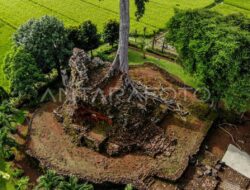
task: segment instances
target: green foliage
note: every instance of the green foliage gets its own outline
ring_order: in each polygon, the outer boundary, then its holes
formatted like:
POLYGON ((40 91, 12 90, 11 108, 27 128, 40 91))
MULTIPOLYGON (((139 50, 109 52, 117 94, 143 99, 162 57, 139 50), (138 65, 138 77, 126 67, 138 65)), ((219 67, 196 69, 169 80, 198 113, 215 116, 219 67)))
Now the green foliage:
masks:
POLYGON ((24 122, 25 117, 25 113, 24 112, 19 110, 15 108, 6 101, 5 101, 1 104, 0 105, 0 129, 5 127, 6 128, 11 129, 9 130, 14 131, 16 125, 24 122))
POLYGON ((4 62, 4 71, 6 76, 10 82, 10 88, 11 94, 13 97, 17 97, 20 99, 30 99, 35 97, 38 95, 37 90, 37 83, 41 82, 44 80, 44 76, 42 75, 40 70, 37 67, 35 60, 31 54, 26 52, 27 51, 20 47, 18 48, 14 47, 7 55, 4 62))
POLYGON ((249 75, 250 67, 250 54, 249 50, 250 44, 250 39, 249 26, 250 20, 240 15, 234 15, 225 17, 217 13, 206 10, 191 10, 187 11, 178 11, 168 24, 169 30, 167 37, 167 39, 175 45, 180 56, 180 60, 186 70, 193 74, 195 74, 201 82, 201 84, 209 90, 211 94, 211 100, 217 102, 223 99, 230 110, 233 109, 236 111, 247 111, 243 108, 246 108, 245 104, 250 101, 249 87, 247 81, 250 81, 249 75), (237 94, 237 96, 233 96, 233 94, 237 94))
POLYGON ((67 181, 65 181, 61 182, 58 189, 63 190, 92 190, 94 189, 93 185, 87 184, 88 183, 81 184, 79 183, 77 178, 74 176, 70 176, 69 180, 67 181))
POLYGON ((59 21, 57 18, 49 16, 44 16, 39 19, 32 19, 18 29, 13 38, 17 46, 23 46, 25 50, 33 55, 39 67, 43 73, 47 73, 51 71, 51 70, 55 68, 59 71, 60 67, 64 66, 68 57, 70 56, 72 47, 68 42, 67 35, 63 22, 59 21))
POLYGON ((79 26, 78 37, 78 42, 77 46, 85 50, 86 51, 92 51, 92 50, 97 48, 100 44, 100 36, 97 31, 97 26, 94 24, 89 20, 87 21, 86 21, 79 26))
POLYGON ((4 100, 8 98, 8 94, 4 89, 4 88, 0 86, 0 103, 4 100))
POLYGON ((29 182, 29 178, 27 177, 23 177, 15 181, 15 189, 18 190, 27 190, 28 188, 29 182))
POLYGON ((248 76, 241 77, 230 85, 230 87, 226 93, 225 94, 225 98, 226 106, 231 109, 236 110, 241 113, 244 112, 249 109, 250 101, 250 75, 246 75, 248 76))
POLYGON ((12 147, 16 146, 16 144, 13 138, 9 136, 10 131, 6 128, 2 128, 0 131, 0 157, 1 161, 3 159, 8 159, 12 158, 13 154, 12 149, 12 147))
POLYGON ((74 47, 79 47, 80 45, 80 43, 78 39, 79 37, 79 27, 73 26, 70 27, 66 29, 67 31, 68 36, 68 40, 74 44, 74 47))
POLYGON ((108 43, 112 46, 116 43, 118 42, 119 38, 119 22, 118 22, 115 20, 110 20, 105 24, 104 29, 104 30, 103 34, 104 42, 108 43))
POLYGON ((13 168, 13 165, 0 159, 0 189, 3 190, 26 190, 28 189, 28 185, 29 179, 28 177, 16 176, 16 168, 13 168))
POLYGON ((11 158, 13 154, 12 151, 12 147, 14 147, 17 145, 13 138, 11 137, 11 133, 14 133, 16 130, 16 126, 18 123, 22 123, 24 119, 24 113, 14 108, 9 104, 6 102, 2 102, 4 103, 0 104, 0 159, 9 159, 11 158))
POLYGON ((35 189, 40 190, 38 189, 48 190, 52 190, 56 189, 61 190, 94 190, 94 189, 93 185, 86 183, 81 184, 77 178, 73 176, 72 176, 67 180, 63 177, 56 174, 55 171, 48 170, 45 175, 41 176, 38 180, 38 184, 35 189))
POLYGON ((29 178, 27 177, 22 177, 23 173, 23 171, 19 169, 14 168, 4 160, 9 160, 14 158, 14 154, 13 153, 14 147, 17 147, 17 144, 13 137, 12 133, 16 132, 16 126, 24 121, 24 112, 18 110, 5 101, 0 105, 0 189, 17 190, 26 190, 28 187, 29 178))
POLYGON ((129 185, 126 185, 125 190, 133 190, 133 188, 131 184, 127 184, 129 185))
POLYGON ((65 179, 62 177, 57 175, 55 171, 48 170, 45 174, 46 175, 41 176, 38 180, 38 185, 36 187, 37 190, 41 189, 48 190, 52 190, 59 186, 59 184, 65 179))

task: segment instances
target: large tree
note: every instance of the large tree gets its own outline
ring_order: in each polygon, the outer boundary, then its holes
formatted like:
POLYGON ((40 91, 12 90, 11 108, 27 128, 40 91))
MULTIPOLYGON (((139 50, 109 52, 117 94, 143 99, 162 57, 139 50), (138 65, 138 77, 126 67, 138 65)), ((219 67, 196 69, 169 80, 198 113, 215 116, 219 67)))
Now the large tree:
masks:
MULTIPOLYGON (((115 58, 113 62, 111 72, 112 74, 117 73, 123 74, 127 79, 128 75, 128 69, 129 71, 128 62, 128 44, 129 40, 130 24, 130 1, 128 0, 120 0, 120 22, 119 39, 119 43, 117 53, 115 58)), ((138 21, 141 17, 142 17, 145 11, 145 3, 149 1, 150 0, 135 0, 135 2, 137 9, 135 15, 138 21)))
POLYGON ((54 17, 50 16, 44 16, 39 19, 32 19, 20 27, 17 31, 14 36, 14 41, 17 46, 22 46, 26 51, 34 56, 36 62, 41 70, 45 73, 49 73, 52 69, 56 68, 58 73, 59 77, 61 76, 61 68, 66 65, 67 61, 66 62, 67 58, 71 55, 72 47, 68 40, 67 36, 67 32, 64 26, 63 22, 54 17))
POLYGON ((188 11, 178 11, 174 17, 169 21, 169 31, 167 35, 168 41, 172 42, 176 48, 180 56, 180 61, 186 70, 195 75, 200 80, 202 87, 206 87, 210 92, 211 95, 210 100, 214 102, 217 108, 220 100, 223 100, 228 108, 239 112, 243 112, 247 110, 250 104, 250 92, 249 94, 250 85, 248 81, 250 80, 250 65, 249 67, 250 55, 249 49, 250 41, 249 28, 250 20, 241 15, 236 15, 224 16, 217 13, 206 10, 190 10, 188 11))

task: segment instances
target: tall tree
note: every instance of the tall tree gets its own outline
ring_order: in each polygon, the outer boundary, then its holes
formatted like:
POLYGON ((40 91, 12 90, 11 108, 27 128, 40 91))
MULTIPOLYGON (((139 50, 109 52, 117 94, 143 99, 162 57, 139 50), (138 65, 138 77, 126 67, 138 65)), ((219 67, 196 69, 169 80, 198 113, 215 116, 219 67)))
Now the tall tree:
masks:
POLYGON ((99 35, 97 30, 97 26, 89 20, 87 21, 86 21, 79 26, 78 37, 78 46, 86 51, 91 51, 91 56, 92 54, 92 50, 96 48, 100 45, 100 35, 99 35))
MULTIPOLYGON (((129 71, 128 62, 128 44, 129 40, 130 22, 130 1, 128 0, 120 0, 120 20, 119 39, 119 43, 117 53, 112 65, 111 72, 111 74, 116 73, 120 73, 128 77, 128 69, 129 71)), ((142 17, 145 11, 145 3, 149 1, 150 0, 135 0, 135 2, 137 9, 135 15, 138 21, 141 17, 142 17)))
POLYGON ((178 11, 174 17, 169 21, 169 31, 167 35, 168 41, 172 42, 179 54, 181 62, 185 69, 196 76, 200 80, 200 84, 208 89, 211 95, 210 99, 214 104, 217 109, 221 99, 228 108, 240 112, 248 111, 247 109, 250 104, 250 92, 249 94, 250 85, 248 81, 250 80, 250 53, 249 49, 250 43, 250 36, 249 29, 250 19, 245 17, 242 15, 236 15, 224 16, 217 13, 206 10, 191 10, 187 11, 178 11))
POLYGON ((103 37, 105 42, 108 43, 113 47, 114 44, 118 42, 119 38, 119 22, 118 22, 115 20, 110 20, 105 24, 104 28, 103 37))

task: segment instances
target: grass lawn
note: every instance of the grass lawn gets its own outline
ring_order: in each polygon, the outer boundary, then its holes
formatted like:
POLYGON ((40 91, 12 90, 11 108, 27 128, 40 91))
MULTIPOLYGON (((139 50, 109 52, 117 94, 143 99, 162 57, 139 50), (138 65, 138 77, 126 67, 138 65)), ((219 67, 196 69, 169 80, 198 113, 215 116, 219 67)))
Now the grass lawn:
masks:
POLYGON ((176 76, 186 84, 195 88, 198 86, 198 83, 194 78, 184 71, 184 69, 179 65, 175 63, 169 62, 165 60, 160 60, 157 58, 151 56, 147 56, 147 58, 145 59, 143 59, 142 53, 129 49, 129 61, 130 65, 135 65, 142 64, 146 62, 150 62, 155 64, 156 65, 172 74, 172 75, 176 76))

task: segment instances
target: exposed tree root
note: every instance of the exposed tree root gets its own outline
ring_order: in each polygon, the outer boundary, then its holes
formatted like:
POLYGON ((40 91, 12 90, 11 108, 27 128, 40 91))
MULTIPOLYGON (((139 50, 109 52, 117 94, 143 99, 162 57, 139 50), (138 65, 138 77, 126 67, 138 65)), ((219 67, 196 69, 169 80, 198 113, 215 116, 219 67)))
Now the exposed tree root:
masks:
MULTIPOLYGON (((153 92, 147 87, 139 82, 132 80, 127 73, 117 69, 120 68, 118 58, 116 59, 111 68, 107 65, 91 61, 86 54, 82 50, 76 49, 70 61, 71 71, 71 77, 69 85, 67 89, 67 94, 66 101, 62 109, 65 125, 69 132, 74 135, 74 139, 79 139, 78 144, 81 144, 81 135, 79 138, 79 131, 87 132, 99 124, 99 119, 105 117, 101 122, 110 121, 108 124, 112 123, 111 130, 104 134, 106 139, 104 147, 109 155, 118 154, 135 150, 143 150, 144 153, 154 156, 165 152, 169 153, 169 149, 171 140, 164 134, 164 130, 156 125, 169 113, 176 113, 183 117, 188 114, 181 105, 177 103, 174 99, 165 99, 153 92), (89 120, 87 130, 82 130, 83 126, 87 126, 84 122, 85 115, 89 120)), ((84 134, 85 141, 89 140, 88 134, 84 134)))
POLYGON ((234 144, 241 150, 242 150, 241 146, 236 142, 232 134, 224 128, 220 126, 219 127, 220 129, 230 136, 234 144))

